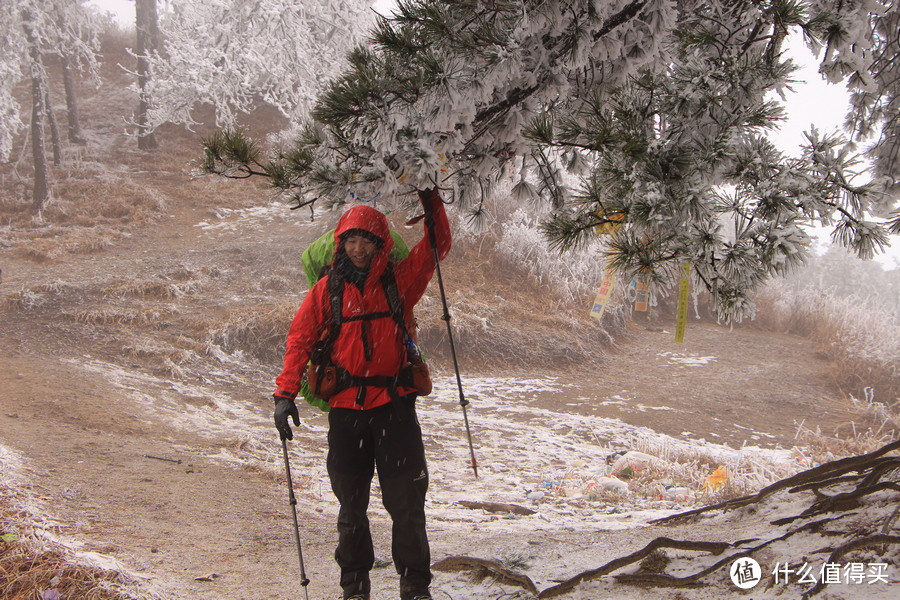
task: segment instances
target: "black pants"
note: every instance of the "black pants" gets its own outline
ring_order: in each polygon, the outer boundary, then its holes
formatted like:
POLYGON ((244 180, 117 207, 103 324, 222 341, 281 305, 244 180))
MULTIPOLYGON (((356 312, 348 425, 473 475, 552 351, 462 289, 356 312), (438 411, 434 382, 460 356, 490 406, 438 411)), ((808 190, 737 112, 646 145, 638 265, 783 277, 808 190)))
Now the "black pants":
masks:
POLYGON ((338 522, 339 539, 335 557, 341 569, 341 583, 345 597, 355 593, 369 594, 369 573, 374 563, 374 552, 367 513, 372 477, 377 468, 384 506, 392 518, 392 557, 400 579, 401 599, 427 590, 431 580, 430 553, 426 531, 424 506, 428 477, 421 431, 415 412, 415 397, 411 396, 371 410, 331 409, 329 413, 328 454, 327 465, 333 491, 340 503, 338 522))

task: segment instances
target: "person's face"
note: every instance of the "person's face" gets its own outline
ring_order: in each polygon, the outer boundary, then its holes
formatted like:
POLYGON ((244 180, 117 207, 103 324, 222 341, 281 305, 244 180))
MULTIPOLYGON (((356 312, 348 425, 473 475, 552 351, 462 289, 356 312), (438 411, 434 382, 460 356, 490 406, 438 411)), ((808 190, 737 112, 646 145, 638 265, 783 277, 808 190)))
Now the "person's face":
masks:
POLYGON ((347 237, 344 243, 344 248, 347 255, 355 267, 361 269, 368 269, 377 249, 376 243, 365 237, 360 235, 352 235, 347 237))

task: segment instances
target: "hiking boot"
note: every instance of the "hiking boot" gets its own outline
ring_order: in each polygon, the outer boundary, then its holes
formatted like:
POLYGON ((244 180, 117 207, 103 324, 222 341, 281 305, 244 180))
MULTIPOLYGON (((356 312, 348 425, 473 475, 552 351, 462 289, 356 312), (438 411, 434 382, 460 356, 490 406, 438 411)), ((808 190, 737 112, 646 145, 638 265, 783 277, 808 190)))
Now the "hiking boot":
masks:
POLYGON ((342 586, 343 589, 342 600, 370 600, 370 585, 367 573, 365 577, 358 577, 353 581, 342 586))
POLYGON ((431 595, 429 591, 425 590, 424 592, 419 592, 411 594, 401 594, 401 600, 433 600, 431 595))

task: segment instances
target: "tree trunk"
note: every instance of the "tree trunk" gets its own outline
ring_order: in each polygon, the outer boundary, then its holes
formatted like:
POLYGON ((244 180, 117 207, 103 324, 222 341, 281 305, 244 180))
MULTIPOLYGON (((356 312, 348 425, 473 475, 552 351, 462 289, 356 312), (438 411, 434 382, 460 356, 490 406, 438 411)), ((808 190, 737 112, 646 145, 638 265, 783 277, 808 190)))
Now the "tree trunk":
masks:
POLYGON ((158 146, 154 133, 149 124, 149 116, 150 100, 148 86, 151 79, 150 67, 147 56, 159 47, 160 34, 158 25, 157 0, 136 0, 136 40, 137 68, 140 98, 137 117, 138 133, 138 148, 144 150, 152 150, 158 146))
MULTIPOLYGON (((38 73, 32 73, 32 99, 31 136, 33 160, 34 164, 33 207, 36 213, 40 213, 50 200, 49 170, 45 148, 45 130, 44 126, 45 116, 44 96, 42 86, 42 79, 38 73)), ((33 66, 33 71, 37 69, 33 66)))
POLYGON ((57 120, 53 111, 49 93, 49 86, 44 84, 44 108, 48 123, 50 127, 53 152, 53 162, 55 166, 60 166, 62 161, 62 150, 60 133, 57 120))
POLYGON ((86 143, 81 131, 77 99, 75 88, 75 80, 68 56, 61 57, 63 79, 67 109, 68 131, 68 140, 73 143, 78 144, 82 144, 86 143))
POLYGON ((34 166, 34 181, 32 198, 34 211, 39 215, 50 200, 50 191, 49 172, 45 148, 45 133, 44 124, 46 117, 46 105, 45 78, 41 55, 37 40, 33 30, 33 17, 27 10, 22 12, 23 20, 23 27, 28 44, 28 48, 31 64, 32 94, 31 141, 34 166))

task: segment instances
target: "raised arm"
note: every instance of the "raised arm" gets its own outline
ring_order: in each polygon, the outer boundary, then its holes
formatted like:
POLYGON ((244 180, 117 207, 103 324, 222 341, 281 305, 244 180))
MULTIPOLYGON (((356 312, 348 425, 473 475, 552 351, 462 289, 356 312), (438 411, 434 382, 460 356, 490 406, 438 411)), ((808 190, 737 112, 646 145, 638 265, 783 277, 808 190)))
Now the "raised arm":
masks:
POLYGON ((434 250, 436 246, 439 260, 443 260, 451 250, 452 241, 449 223, 443 203, 437 190, 433 188, 419 192, 419 197, 425 211, 425 230, 423 238, 412 249, 408 257, 396 265, 395 272, 399 288, 404 301, 405 310, 410 311, 423 294, 435 270, 434 250))

